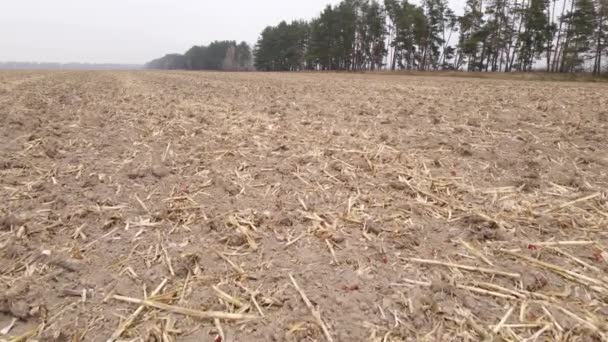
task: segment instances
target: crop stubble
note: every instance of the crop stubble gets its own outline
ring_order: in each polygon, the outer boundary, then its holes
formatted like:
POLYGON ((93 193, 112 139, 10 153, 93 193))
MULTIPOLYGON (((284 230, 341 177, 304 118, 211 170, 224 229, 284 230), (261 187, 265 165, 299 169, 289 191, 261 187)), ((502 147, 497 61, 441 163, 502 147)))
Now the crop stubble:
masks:
POLYGON ((606 85, 373 75, 149 72, 2 72, 0 76, 0 314, 0 339, 76 340, 281 341, 526 340, 606 339, 608 332, 608 174, 608 89, 606 85))

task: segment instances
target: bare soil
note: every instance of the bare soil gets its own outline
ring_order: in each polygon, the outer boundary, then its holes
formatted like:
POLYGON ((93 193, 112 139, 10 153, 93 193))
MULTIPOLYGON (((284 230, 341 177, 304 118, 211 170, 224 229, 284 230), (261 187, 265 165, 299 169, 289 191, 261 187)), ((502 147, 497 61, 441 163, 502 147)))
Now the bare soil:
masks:
POLYGON ((147 72, 1 72, 0 83, 0 339, 52 341, 106 341, 129 316, 133 323, 119 331, 120 339, 130 341, 460 341, 500 340, 602 341, 608 334, 608 85, 383 75, 147 72))

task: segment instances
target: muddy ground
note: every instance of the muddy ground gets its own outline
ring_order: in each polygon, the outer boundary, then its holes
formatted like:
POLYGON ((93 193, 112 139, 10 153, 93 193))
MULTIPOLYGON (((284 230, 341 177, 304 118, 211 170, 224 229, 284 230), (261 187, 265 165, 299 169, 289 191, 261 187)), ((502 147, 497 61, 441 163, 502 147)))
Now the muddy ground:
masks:
POLYGON ((377 75, 143 72, 0 72, 0 340, 107 341, 114 333, 126 341, 473 341, 486 340, 593 341, 607 339, 608 324, 608 85, 602 84, 377 75), (116 332, 129 316, 133 323, 116 332))

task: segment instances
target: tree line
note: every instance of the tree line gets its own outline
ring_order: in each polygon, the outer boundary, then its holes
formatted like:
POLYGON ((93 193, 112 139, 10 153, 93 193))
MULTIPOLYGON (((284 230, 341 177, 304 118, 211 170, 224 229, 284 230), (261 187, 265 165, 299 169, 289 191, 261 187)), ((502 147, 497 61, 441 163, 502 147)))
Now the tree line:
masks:
POLYGON ((258 39, 254 52, 256 69, 268 71, 331 70, 349 70, 353 71, 385 69, 396 70, 455 70, 504 72, 542 70, 549 72, 567 72, 590 71, 596 74, 606 70, 608 58, 608 0, 466 0, 461 16, 456 15, 445 0, 421 0, 420 5, 404 0, 386 0, 382 3, 375 0, 344 0, 335 6, 328 5, 317 17, 309 21, 282 22, 265 28, 258 39))
POLYGON ((187 70, 214 70, 237 71, 252 70, 252 52, 250 47, 245 41, 239 44, 235 41, 215 41, 206 46, 194 46, 188 50, 185 54, 168 54, 161 58, 149 62, 144 66, 148 69, 187 70))

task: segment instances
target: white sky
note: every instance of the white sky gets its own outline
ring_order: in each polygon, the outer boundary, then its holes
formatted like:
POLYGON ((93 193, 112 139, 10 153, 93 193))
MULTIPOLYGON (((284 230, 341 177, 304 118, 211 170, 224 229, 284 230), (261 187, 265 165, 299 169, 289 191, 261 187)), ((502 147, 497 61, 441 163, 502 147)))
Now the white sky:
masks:
POLYGON ((336 3, 340 1, 322 0, 110 0, 0 0, 0 61, 86 62, 99 63, 143 63, 168 53, 182 53, 195 44, 206 44, 214 40, 244 40, 253 44, 264 27, 275 24, 282 20, 307 19, 317 15, 327 3, 336 3))
POLYGON ((268 25, 274 25, 282 20, 307 19, 317 16, 327 3, 336 4, 340 0, 0 0, 0 61, 75 62, 104 63, 126 63, 141 64, 168 53, 183 53, 192 45, 207 44, 214 40, 234 40, 255 43, 260 32, 268 25))

